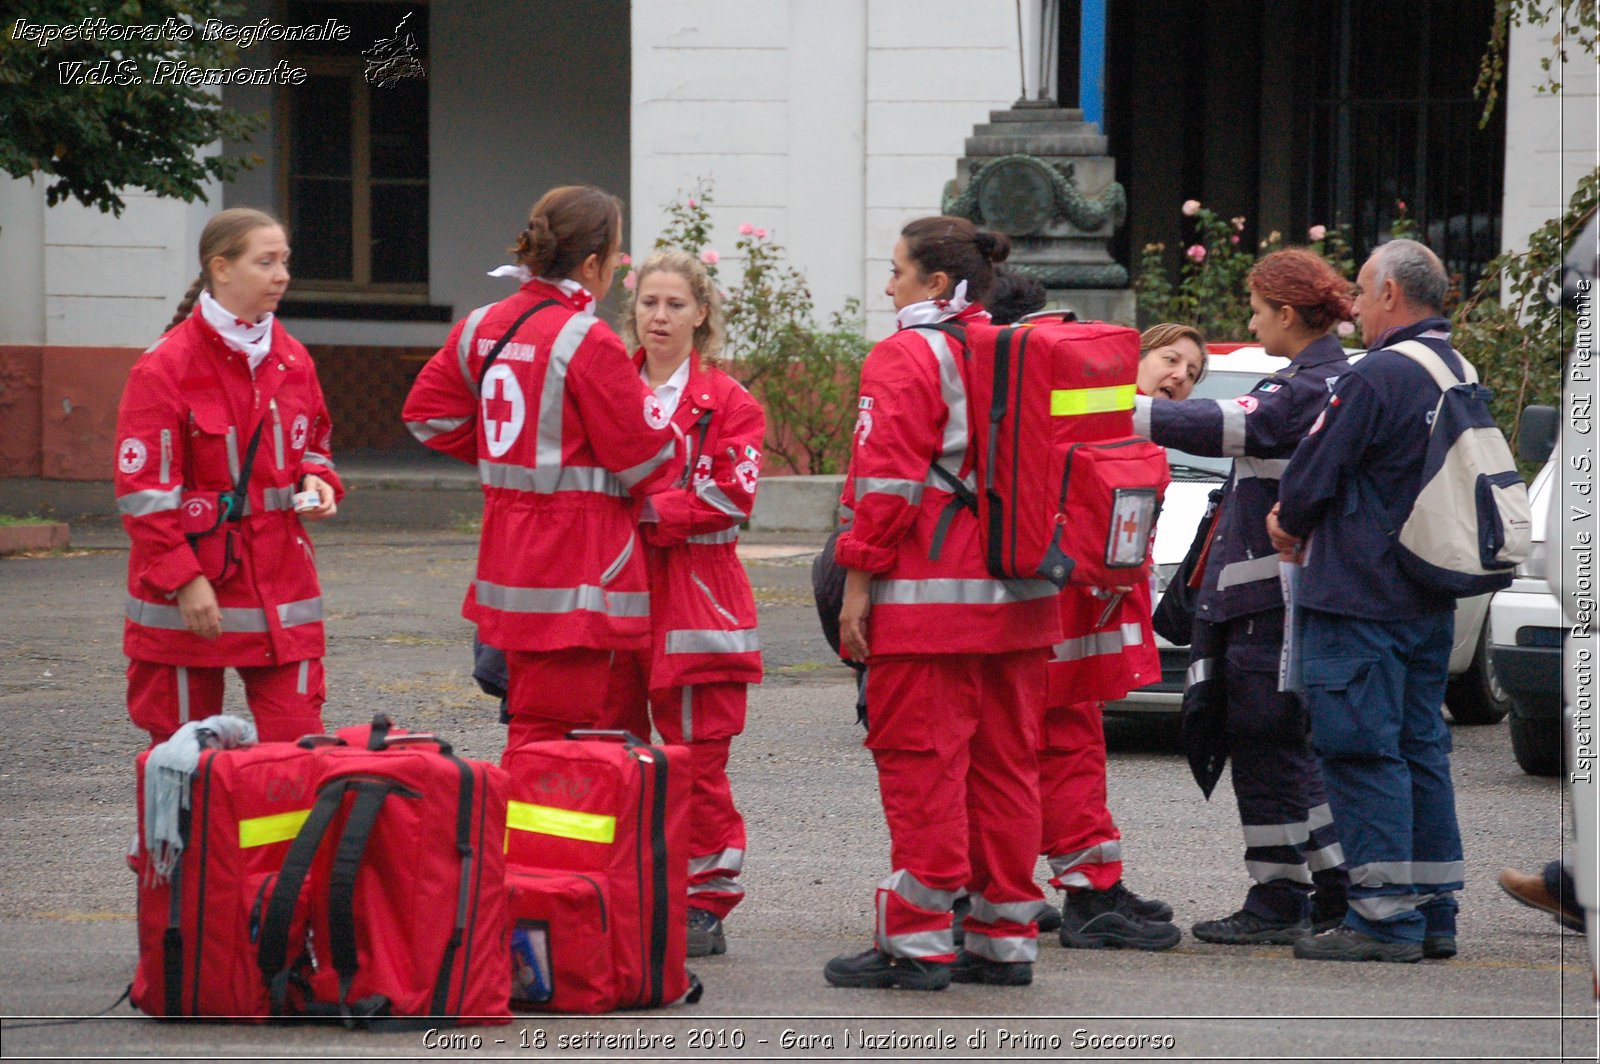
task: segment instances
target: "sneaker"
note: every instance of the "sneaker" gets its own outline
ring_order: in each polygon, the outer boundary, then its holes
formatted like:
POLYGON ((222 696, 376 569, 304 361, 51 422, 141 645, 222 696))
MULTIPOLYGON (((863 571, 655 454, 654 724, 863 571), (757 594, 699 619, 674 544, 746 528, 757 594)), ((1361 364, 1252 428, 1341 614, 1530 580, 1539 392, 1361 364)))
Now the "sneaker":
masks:
POLYGON ((1341 893, 1333 894, 1318 890, 1312 897, 1311 927, 1313 932, 1319 934, 1341 925, 1348 907, 1347 896, 1341 893))
POLYGON ((1498 883, 1503 891, 1522 904, 1552 914, 1562 926, 1580 932, 1584 930, 1584 916, 1581 910, 1576 910, 1566 907, 1560 898, 1552 895, 1546 886, 1543 877, 1537 874, 1526 874, 1512 868, 1505 868, 1498 874, 1498 883))
POLYGON ((830 985, 845 988, 893 988, 928 991, 944 990, 951 982, 953 964, 946 962, 923 961, 909 958, 893 957, 874 947, 859 954, 835 957, 824 966, 824 977, 830 985))
POLYGON ((1294 956, 1298 959, 1341 961, 1371 961, 1409 963, 1421 961, 1425 949, 1422 942, 1394 942, 1379 940, 1347 925, 1342 925, 1334 929, 1314 936, 1304 937, 1294 943, 1294 956))
POLYGON ((1170 923, 1147 921, 1118 911, 1113 891, 1069 891, 1062 905, 1062 923, 1059 930, 1059 939, 1063 947, 1085 949, 1112 948, 1133 948, 1154 951, 1169 949, 1179 942, 1182 932, 1170 923))
POLYGON ((1029 986, 1032 981, 1033 966, 1031 962, 997 962, 962 949, 957 956, 950 974, 951 981, 959 983, 979 983, 991 985, 1014 986, 1029 986))
POLYGON ((722 920, 709 911, 691 906, 688 910, 688 943, 687 956, 692 957, 701 957, 725 954, 727 949, 722 920))
POLYGON ((1455 936, 1437 935, 1430 935, 1424 938, 1422 946, 1422 956, 1426 959, 1451 959, 1458 953, 1455 936))
POLYGON ((1173 911, 1169 905, 1163 901, 1145 898, 1133 893, 1120 879, 1107 890, 1112 897, 1115 908, 1122 914, 1152 922, 1172 922, 1173 911))
POLYGON ((1293 944, 1312 933, 1310 923, 1306 920, 1293 921, 1268 919, 1248 910, 1242 909, 1229 917, 1201 922, 1193 925, 1192 932, 1196 938, 1206 942, 1232 945, 1253 944, 1293 944))

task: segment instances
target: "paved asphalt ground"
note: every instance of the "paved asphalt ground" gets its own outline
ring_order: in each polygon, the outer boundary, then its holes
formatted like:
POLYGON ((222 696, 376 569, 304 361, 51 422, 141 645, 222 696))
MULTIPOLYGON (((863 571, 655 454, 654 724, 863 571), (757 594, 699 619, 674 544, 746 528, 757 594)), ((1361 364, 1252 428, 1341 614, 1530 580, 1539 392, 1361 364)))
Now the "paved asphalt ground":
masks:
MULTIPOLYGON (((1044 943, 1032 988, 955 987, 938 994, 832 990, 820 977, 826 958, 868 944, 873 884, 886 872, 887 845, 870 762, 852 715, 853 685, 818 636, 809 593, 809 560, 822 539, 814 534, 748 536, 743 549, 761 610, 769 679, 752 693, 748 731, 734 744, 733 785, 750 827, 747 900, 728 922, 729 954, 693 963, 707 990, 700 1005, 603 1017, 519 1017, 508 1027, 463 1029, 438 1036, 150 1021, 120 1004, 103 1017, 39 1027, 29 1023, 101 1013, 124 991, 135 965, 134 883, 122 860, 135 824, 132 761, 144 740, 125 718, 120 640, 126 540, 109 511, 109 486, 0 480, 0 513, 50 511, 73 520, 73 549, 62 555, 0 559, 0 1056, 13 1057, 524 1059, 1130 1059, 1595 1059, 1596 1021, 1582 939, 1501 895, 1493 878, 1503 864, 1534 869, 1560 847, 1563 795, 1557 781, 1524 777, 1513 762, 1504 725, 1456 729, 1455 775, 1469 870, 1456 960, 1409 965, 1297 963, 1287 947, 1218 947, 1194 941, 1187 925, 1231 912, 1243 896, 1242 845, 1227 781, 1204 803, 1162 728, 1114 727, 1109 783, 1136 891, 1170 900, 1187 935, 1172 952, 1069 951, 1044 943)), ((339 516, 316 532, 329 615, 329 725, 355 723, 382 709, 410 728, 437 730, 467 756, 496 759, 504 742, 493 705, 468 679, 470 629, 457 612, 475 552, 476 494, 444 481, 388 480, 375 471, 355 482, 339 516)), ((229 687, 229 708, 243 709, 238 687, 229 687)))

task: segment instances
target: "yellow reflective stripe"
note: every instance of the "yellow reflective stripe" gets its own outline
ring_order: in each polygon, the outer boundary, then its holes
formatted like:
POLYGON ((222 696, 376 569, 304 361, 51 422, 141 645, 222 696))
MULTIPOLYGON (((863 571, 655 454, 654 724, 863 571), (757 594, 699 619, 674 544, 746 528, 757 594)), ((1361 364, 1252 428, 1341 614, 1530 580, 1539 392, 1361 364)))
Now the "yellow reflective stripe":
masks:
POLYGON ((1051 407, 1050 412, 1052 416, 1073 416, 1129 410, 1133 409, 1137 386, 1130 384, 1110 387, 1055 390, 1051 391, 1051 407))
POLYGON ((284 813, 242 820, 239 824, 239 847, 245 849, 294 839, 311 811, 307 808, 284 813))
POLYGON ((507 812, 507 826, 509 830, 518 830, 610 845, 615 839, 616 817, 515 801, 509 801, 507 812))

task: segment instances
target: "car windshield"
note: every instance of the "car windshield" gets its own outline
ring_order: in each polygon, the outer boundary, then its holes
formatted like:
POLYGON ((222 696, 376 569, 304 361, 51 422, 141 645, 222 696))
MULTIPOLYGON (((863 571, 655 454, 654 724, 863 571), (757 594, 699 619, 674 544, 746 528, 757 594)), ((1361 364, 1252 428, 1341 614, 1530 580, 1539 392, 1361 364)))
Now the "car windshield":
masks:
MULTIPOLYGON (((1190 399, 1229 399, 1247 394, 1267 374, 1222 370, 1212 370, 1198 383, 1191 395, 1190 399)), ((1174 480, 1202 480, 1225 479, 1231 466, 1232 458, 1193 455, 1176 448, 1168 447, 1168 458, 1174 480)))

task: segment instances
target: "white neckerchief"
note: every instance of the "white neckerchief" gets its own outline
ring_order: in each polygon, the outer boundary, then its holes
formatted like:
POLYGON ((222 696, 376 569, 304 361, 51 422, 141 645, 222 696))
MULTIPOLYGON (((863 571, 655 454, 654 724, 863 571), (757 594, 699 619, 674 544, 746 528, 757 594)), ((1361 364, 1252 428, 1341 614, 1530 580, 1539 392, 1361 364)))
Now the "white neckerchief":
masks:
MULTIPOLYGON (((526 266, 519 264, 504 264, 488 272, 488 276, 495 277, 512 278, 523 284, 533 280, 534 276, 526 266)), ((579 292, 593 301, 593 294, 578 282, 569 278, 558 278, 540 277, 539 280, 557 288, 570 297, 578 297, 579 292)), ((585 302, 580 297, 578 302, 585 302)))
POLYGON ((896 317, 898 327, 902 329, 918 325, 941 322, 957 315, 972 304, 966 297, 967 283, 964 279, 956 287, 950 299, 930 299, 911 304, 898 310, 896 317))
MULTIPOLYGON (((666 382, 652 390, 660 402, 668 418, 674 415, 687 384, 692 358, 686 358, 666 382)), ((648 358, 640 371, 641 378, 648 386, 649 382, 648 358)))
POLYGON ((269 312, 255 325, 246 324, 216 301, 207 290, 202 290, 199 300, 202 315, 206 321, 228 345, 246 356, 252 375, 270 352, 271 346, 273 314, 269 312))

